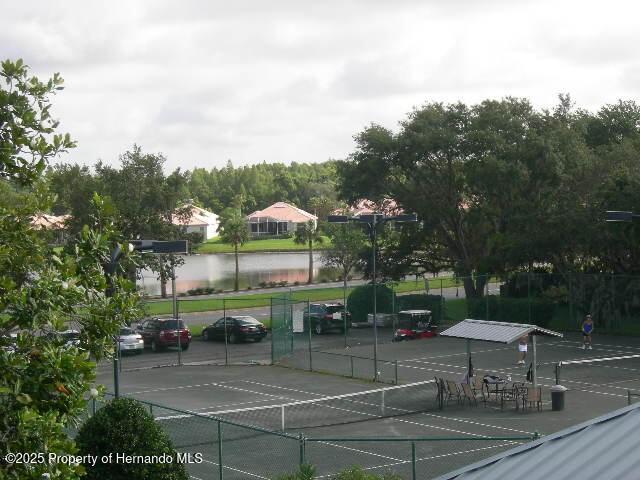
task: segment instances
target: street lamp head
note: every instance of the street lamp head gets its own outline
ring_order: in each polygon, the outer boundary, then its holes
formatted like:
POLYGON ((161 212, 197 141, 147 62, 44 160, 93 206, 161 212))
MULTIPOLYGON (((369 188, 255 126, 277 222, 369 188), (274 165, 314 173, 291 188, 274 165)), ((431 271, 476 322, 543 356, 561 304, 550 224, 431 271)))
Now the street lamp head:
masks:
POLYGON ((417 214, 414 213, 410 214, 404 214, 396 215, 390 219, 396 222, 409 223, 413 223, 418 221, 417 218, 417 214))
POLYGON ((631 212, 627 211, 606 211, 606 222, 632 222, 635 215, 631 212))
POLYGON ((348 223, 349 221, 349 217, 345 215, 329 215, 327 219, 328 223, 336 223, 341 224, 348 223))

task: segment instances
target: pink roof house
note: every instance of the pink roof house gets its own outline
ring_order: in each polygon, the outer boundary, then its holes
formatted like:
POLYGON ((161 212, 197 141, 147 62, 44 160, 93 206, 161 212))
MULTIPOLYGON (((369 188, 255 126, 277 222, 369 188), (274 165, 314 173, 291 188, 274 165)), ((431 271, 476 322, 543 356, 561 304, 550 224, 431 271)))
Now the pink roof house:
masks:
POLYGON ((317 217, 314 215, 285 202, 278 202, 262 210, 256 211, 246 216, 249 232, 252 237, 281 235, 293 232, 301 225, 311 221, 317 226, 317 217))

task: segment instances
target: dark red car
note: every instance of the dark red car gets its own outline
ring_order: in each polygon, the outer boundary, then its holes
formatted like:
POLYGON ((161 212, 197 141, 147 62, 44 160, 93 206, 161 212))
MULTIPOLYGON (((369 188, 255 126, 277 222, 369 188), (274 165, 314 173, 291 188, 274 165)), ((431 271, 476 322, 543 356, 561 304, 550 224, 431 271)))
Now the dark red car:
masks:
POLYGON ((152 318, 137 325, 136 332, 142 335, 145 348, 149 347, 155 352, 163 350, 169 347, 178 347, 178 338, 180 338, 180 346, 183 351, 188 349, 192 338, 191 333, 182 320, 170 318, 166 319, 152 318))

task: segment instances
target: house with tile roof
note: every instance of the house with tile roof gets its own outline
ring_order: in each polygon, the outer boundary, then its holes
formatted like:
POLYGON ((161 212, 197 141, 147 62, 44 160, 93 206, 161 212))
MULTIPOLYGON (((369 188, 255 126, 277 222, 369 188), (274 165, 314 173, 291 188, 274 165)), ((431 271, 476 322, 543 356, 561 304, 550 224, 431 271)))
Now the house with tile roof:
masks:
POLYGON ((185 213, 178 215, 174 215, 172 219, 173 224, 184 228, 185 233, 198 233, 202 235, 203 242, 217 235, 219 224, 218 215, 192 204, 187 204, 178 208, 185 213))
POLYGON ((294 232, 299 226, 311 221, 317 226, 317 217, 312 214, 285 202, 277 202, 267 208, 253 212, 245 217, 248 225, 249 233, 252 238, 285 235, 294 232))

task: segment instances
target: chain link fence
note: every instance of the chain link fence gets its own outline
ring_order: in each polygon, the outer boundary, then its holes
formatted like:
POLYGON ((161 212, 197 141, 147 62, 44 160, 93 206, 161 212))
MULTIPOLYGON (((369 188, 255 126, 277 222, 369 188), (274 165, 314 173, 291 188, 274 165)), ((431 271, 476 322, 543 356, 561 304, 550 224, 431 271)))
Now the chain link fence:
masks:
MULTIPOLYGON (((145 401, 140 401, 168 435, 178 453, 191 453, 194 459, 201 454, 202 461, 194 461, 187 464, 189 476, 202 480, 238 480, 247 478, 270 479, 297 471, 302 464, 314 465, 317 478, 331 478, 340 471, 356 465, 375 474, 394 473, 405 479, 429 479, 482 459, 504 450, 535 439, 536 435, 527 436, 497 437, 477 435, 450 437, 318 437, 301 433, 279 432, 194 413, 145 401)), ((107 394, 105 399, 93 399, 87 403, 86 419, 95 414, 113 395, 107 394)), ((69 431, 72 437, 76 431, 69 431)))

